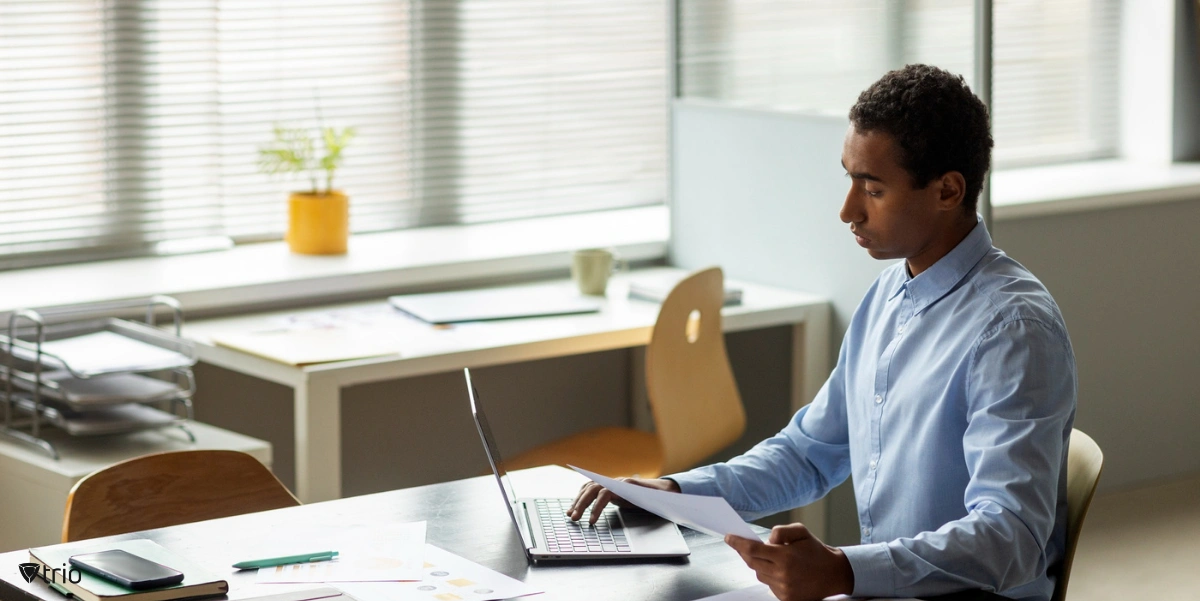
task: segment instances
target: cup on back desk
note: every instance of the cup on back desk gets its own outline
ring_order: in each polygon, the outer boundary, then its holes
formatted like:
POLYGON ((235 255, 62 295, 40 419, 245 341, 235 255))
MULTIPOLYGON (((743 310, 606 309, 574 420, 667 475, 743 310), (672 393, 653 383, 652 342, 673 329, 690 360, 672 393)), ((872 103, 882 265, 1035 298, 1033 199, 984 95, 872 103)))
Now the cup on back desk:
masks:
POLYGON ((586 295, 604 295, 608 280, 614 271, 615 267, 622 263, 610 249, 582 249, 574 252, 572 256, 571 271, 572 278, 581 292, 586 295))

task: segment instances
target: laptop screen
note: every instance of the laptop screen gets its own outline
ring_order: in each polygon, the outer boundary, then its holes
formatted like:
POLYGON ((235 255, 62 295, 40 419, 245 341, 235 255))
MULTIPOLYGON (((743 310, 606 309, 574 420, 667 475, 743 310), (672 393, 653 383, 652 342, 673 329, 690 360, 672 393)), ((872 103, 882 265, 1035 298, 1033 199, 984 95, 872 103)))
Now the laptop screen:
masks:
POLYGON ((478 399, 478 393, 472 383, 469 369, 464 368, 464 372, 473 416, 492 469, 499 483, 509 513, 525 547, 525 537, 519 525, 518 520, 513 508, 513 501, 516 497, 505 469, 491 430, 478 399))

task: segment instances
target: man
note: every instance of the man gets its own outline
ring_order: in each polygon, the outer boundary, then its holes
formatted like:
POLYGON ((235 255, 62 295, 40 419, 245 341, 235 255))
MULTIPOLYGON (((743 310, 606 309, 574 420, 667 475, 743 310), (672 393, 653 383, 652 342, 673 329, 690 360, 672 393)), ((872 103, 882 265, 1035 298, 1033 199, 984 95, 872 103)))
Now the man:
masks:
MULTIPOLYGON (((843 593, 858 596, 926 596, 968 589, 992 590, 1016 599, 1048 600, 1055 584, 1049 568, 1062 559, 1065 545, 1065 457, 1076 404, 1075 360, 1060 311, 1042 284, 1022 266, 995 248, 975 209, 993 147, 986 108, 958 77, 931 66, 913 65, 889 73, 862 93, 852 109, 841 160, 851 183, 840 215, 858 242, 875 259, 905 259, 885 269, 867 293, 852 318, 832 374, 811 404, 800 410, 780 433, 733 460, 654 480, 632 480, 652 488, 723 497, 748 520, 814 502, 852 474, 861 529, 861 545, 834 548, 823 544, 798 523, 774 528, 767 543, 730 536, 725 539, 780 599, 808 600, 843 593)), ((589 482, 568 514, 578 520, 594 499, 593 516, 614 496, 589 482)))

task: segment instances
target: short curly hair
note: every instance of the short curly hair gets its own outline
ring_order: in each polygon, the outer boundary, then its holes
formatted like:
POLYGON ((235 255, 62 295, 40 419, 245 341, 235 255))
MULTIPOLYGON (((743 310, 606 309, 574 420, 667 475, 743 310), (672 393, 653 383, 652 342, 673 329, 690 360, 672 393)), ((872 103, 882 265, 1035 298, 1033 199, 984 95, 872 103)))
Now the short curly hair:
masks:
POLYGON ((930 65, 912 64, 889 72, 861 93, 849 113, 849 118, 857 132, 878 131, 891 135, 899 145, 899 163, 912 176, 917 189, 923 188, 936 178, 951 171, 958 171, 963 175, 966 185, 963 208, 973 215, 986 173, 989 168, 993 140, 990 132, 988 108, 969 88, 962 77, 930 65))

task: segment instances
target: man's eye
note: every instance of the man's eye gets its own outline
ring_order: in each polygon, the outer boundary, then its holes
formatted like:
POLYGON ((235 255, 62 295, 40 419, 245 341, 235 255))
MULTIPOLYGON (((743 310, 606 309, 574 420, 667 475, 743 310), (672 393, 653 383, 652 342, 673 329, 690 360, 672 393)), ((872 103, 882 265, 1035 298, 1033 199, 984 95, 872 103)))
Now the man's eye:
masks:
POLYGON ((877 190, 865 189, 865 191, 869 196, 874 197, 878 197, 882 195, 882 191, 881 190, 877 190))

